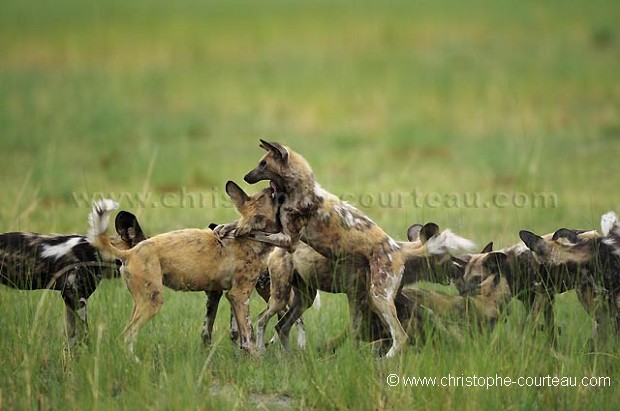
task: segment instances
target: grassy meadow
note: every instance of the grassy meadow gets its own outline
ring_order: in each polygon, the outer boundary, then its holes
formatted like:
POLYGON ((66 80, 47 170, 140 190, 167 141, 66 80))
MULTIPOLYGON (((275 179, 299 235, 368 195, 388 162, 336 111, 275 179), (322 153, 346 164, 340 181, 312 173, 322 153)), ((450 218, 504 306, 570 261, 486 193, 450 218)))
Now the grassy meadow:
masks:
MULTIPOLYGON (((123 208, 136 213, 147 234, 234 220, 236 215, 224 193, 224 182, 233 179, 251 192, 258 189, 241 181, 262 155, 258 137, 288 144, 307 157, 323 187, 357 205, 398 240, 411 223, 433 221, 483 245, 493 240, 498 248, 517 242, 520 228, 546 234, 561 227, 598 228, 601 213, 620 209, 620 30, 620 2, 599 0, 499 1, 275 1, 249 2, 149 1, 5 0, 0 3, 0 232, 17 231, 85 233, 91 200, 102 193, 116 197, 123 208)), ((205 301, 202 294, 166 292, 162 312, 142 331, 136 347, 141 364, 132 362, 119 337, 131 311, 132 300, 122 280, 105 280, 89 301, 91 344, 70 357, 65 350, 64 309, 60 296, 50 292, 21 292, 0 286, 0 409, 345 409, 617 409, 620 403, 619 345, 615 339, 599 350, 591 351, 588 339, 592 323, 572 292, 559 297, 555 309, 562 332, 558 349, 553 351, 541 336, 521 331, 522 307, 514 302, 514 313, 492 333, 466 333, 462 344, 439 340, 409 349, 395 359, 377 359, 368 345, 348 342, 333 355, 319 354, 316 348, 349 325, 345 296, 323 294, 322 308, 305 314, 310 349, 288 353, 271 346, 260 360, 248 357, 228 341, 228 304, 223 298, 211 348, 202 347, 200 336, 205 301), (611 377, 612 387, 389 387, 385 378, 394 373, 401 376, 611 377)), ((253 317, 265 306, 261 299, 252 296, 253 317)))

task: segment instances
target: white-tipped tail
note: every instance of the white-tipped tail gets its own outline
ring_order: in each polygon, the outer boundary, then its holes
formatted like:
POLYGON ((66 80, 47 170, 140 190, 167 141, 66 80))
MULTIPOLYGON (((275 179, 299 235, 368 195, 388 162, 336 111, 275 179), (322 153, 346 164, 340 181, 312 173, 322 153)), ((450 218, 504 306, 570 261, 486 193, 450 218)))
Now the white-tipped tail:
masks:
POLYGON ((110 215, 114 210, 118 209, 119 205, 116 201, 109 199, 103 199, 93 203, 93 208, 89 216, 89 223, 90 227, 88 234, 89 241, 93 242, 97 236, 105 234, 109 225, 110 215))
POLYGON ((614 230, 620 227, 619 220, 618 222, 618 217, 615 212, 611 211, 604 214, 601 218, 601 228, 603 236, 607 236, 614 230))
POLYGON ((472 241, 455 234, 448 229, 446 229, 439 234, 432 237, 426 242, 427 252, 432 255, 440 255, 448 253, 454 255, 474 251, 476 244, 472 241))
POLYGON ((315 310, 320 310, 321 306, 321 301, 320 292, 317 292, 317 293, 312 306, 315 310))

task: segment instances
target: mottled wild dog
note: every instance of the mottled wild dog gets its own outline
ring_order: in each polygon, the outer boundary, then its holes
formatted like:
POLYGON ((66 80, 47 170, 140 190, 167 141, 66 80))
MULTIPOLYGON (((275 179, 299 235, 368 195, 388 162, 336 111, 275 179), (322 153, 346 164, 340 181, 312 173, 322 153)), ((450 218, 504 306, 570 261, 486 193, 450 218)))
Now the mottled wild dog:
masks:
MULTIPOLYGON (((268 257, 268 265, 272 278, 271 295, 286 295, 292 286, 294 290, 294 297, 289 309, 283 318, 275 325, 281 341, 287 348, 289 331, 292 325, 312 304, 318 290, 333 293, 345 293, 348 299, 350 316, 354 330, 358 330, 358 337, 365 341, 373 341, 390 338, 389 330, 384 327, 380 318, 372 311, 367 293, 366 279, 369 274, 368 268, 347 264, 347 260, 332 260, 326 258, 304 243, 300 243, 293 254, 289 256, 285 250, 277 247, 268 257), (293 279, 287 277, 286 258, 293 258, 293 279)), ((403 325, 419 317, 415 311, 415 305, 400 298, 399 292, 402 286, 419 281, 427 281, 448 284, 453 276, 452 271, 451 252, 461 251, 464 246, 470 247, 473 243, 454 234, 449 229, 441 232, 436 224, 429 223, 425 225, 415 224, 407 230, 409 242, 397 242, 404 261, 403 278, 395 299, 395 304, 398 317, 403 325)), ((268 309, 259 314, 257 329, 257 342, 263 335, 269 315, 279 308, 276 300, 271 299, 268 309)), ((346 332, 329 343, 330 350, 336 347, 346 335, 346 332)), ((408 333, 410 337, 415 336, 416 327, 409 327, 408 333)))
MULTIPOLYGON (((539 237, 523 229, 519 234, 522 242, 494 252, 490 243, 485 252, 468 256, 466 260, 461 262, 465 267, 464 283, 460 291, 465 295, 472 285, 480 284, 498 268, 505 272, 512 296, 521 301, 524 306, 527 316, 526 323, 532 323, 542 314, 544 321, 544 327, 548 332, 552 346, 557 343, 558 330, 555 326, 553 307, 555 295, 575 288, 575 276, 557 264, 542 265, 533 251, 529 249, 527 244, 531 242, 534 237, 550 240, 554 237, 554 233, 549 234, 539 237)), ((581 236, 592 236, 594 232, 573 230, 581 236)))
MULTIPOLYGON (((282 225, 282 232, 274 235, 256 236, 257 240, 269 242, 292 251, 299 245, 303 233, 305 242, 323 256, 334 261, 343 258, 361 269, 369 267, 368 295, 372 306, 389 328, 392 340, 392 346, 386 356, 392 357, 407 344, 408 336, 398 320, 394 302, 394 298, 401 282, 404 265, 402 258, 395 252, 399 250, 398 244, 374 222, 358 210, 320 187, 307 161, 300 155, 292 150, 277 143, 271 143, 261 140, 259 146, 267 151, 256 168, 250 171, 244 178, 246 182, 253 184, 263 180, 269 180, 271 188, 285 196, 280 212, 279 218, 282 225)), ((293 272, 292 258, 286 258, 287 266, 283 271, 289 273, 289 279, 293 272)), ((229 227, 218 227, 219 236, 234 228, 229 227)), ((248 229, 237 223, 236 230, 247 231, 248 229)), ((285 297, 272 295, 271 298, 281 298, 285 297)))
POLYGON ((568 278, 572 288, 576 288, 578 298, 586 310, 595 319, 595 331, 601 336, 605 336, 610 319, 617 334, 620 330, 620 223, 615 213, 610 212, 603 215, 601 219, 601 226, 602 236, 596 231, 582 231, 563 228, 555 232, 551 238, 538 236, 532 233, 525 233, 527 246, 532 250, 547 275, 543 281, 550 282, 557 281, 558 273, 568 278))
MULTIPOLYGON (((66 323, 69 348, 81 341, 86 341, 88 337, 87 310, 87 300, 95 290, 102 278, 118 275, 118 261, 100 252, 89 243, 87 237, 82 235, 46 235, 24 232, 0 233, 0 283, 21 290, 50 289, 60 292, 66 306, 66 323)), ((115 221, 116 230, 121 238, 110 239, 117 247, 126 249, 134 246, 145 238, 135 216, 127 212, 120 212, 115 221)))
MULTIPOLYGON (((108 214, 118 206, 112 200, 96 203, 90 218, 91 228, 89 236, 95 247, 123 261, 121 272, 134 299, 134 309, 130 320, 124 331, 125 340, 131 353, 140 329, 158 312, 163 303, 163 286, 180 291, 217 291, 228 290, 226 295, 229 300, 240 330, 241 347, 255 354, 249 310, 249 297, 257 282, 264 256, 273 247, 241 236, 233 239, 217 238, 211 229, 184 229, 157 235, 146 240, 129 250, 121 250, 111 245, 106 234, 108 214)), ((239 223, 249 231, 258 229, 262 232, 275 233, 280 231, 277 216, 279 201, 273 190, 267 188, 250 197, 238 186, 230 181, 226 185, 226 191, 241 215, 239 223)))
MULTIPOLYGON (((271 188, 284 195, 284 201, 280 211, 280 219, 284 231, 275 235, 256 235, 255 238, 291 250, 299 246, 301 240, 327 259, 360 271, 359 278, 364 278, 363 272, 368 272, 368 280, 362 286, 372 307, 390 331, 392 345, 386 356, 391 357, 406 345, 408 338, 397 317, 394 300, 400 285, 404 268, 404 260, 398 244, 373 221, 354 207, 321 188, 315 179, 309 164, 301 155, 279 144, 261 140, 260 146, 267 151, 256 167, 243 178, 250 184, 269 179, 271 188)), ((285 281, 289 281, 293 273, 293 262, 291 257, 285 259, 282 272, 287 273, 285 281)), ((221 235, 235 229, 234 225, 217 228, 221 235)), ((272 295, 271 299, 280 299, 280 303, 274 305, 282 305, 283 296, 272 295)), ((359 334, 359 327, 355 327, 355 333, 359 334)))

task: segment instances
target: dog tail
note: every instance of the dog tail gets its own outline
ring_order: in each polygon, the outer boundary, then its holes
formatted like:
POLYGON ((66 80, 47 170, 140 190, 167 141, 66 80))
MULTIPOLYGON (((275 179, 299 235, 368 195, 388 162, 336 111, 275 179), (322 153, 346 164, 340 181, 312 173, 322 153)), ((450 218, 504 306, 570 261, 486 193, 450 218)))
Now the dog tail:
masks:
POLYGON ((127 251, 118 249, 111 244, 107 231, 110 219, 110 214, 119 207, 118 203, 110 199, 103 199, 93 203, 93 208, 89 216, 89 222, 90 228, 88 232, 88 238, 90 243, 96 248, 105 254, 110 255, 115 258, 123 260, 128 255, 127 251))
POLYGON ((318 290, 311 308, 313 308, 316 310, 320 310, 321 308, 321 298, 320 293, 318 290))
POLYGON ((454 234, 451 230, 447 229, 430 238, 426 243, 427 252, 432 255, 436 255, 447 254, 456 255, 472 251, 476 248, 476 244, 470 240, 454 234))
POLYGON ((601 228, 603 236, 607 237, 611 234, 620 237, 620 223, 617 216, 615 212, 611 211, 604 214, 601 218, 601 228))

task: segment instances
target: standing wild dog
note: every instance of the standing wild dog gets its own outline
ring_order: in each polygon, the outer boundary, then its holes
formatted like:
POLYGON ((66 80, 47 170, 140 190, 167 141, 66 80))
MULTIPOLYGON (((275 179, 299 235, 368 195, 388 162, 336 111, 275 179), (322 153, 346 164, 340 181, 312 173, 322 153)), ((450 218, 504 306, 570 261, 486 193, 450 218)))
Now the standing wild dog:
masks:
MULTIPOLYGON (((157 235, 146 240, 129 250, 121 250, 113 246, 106 235, 108 214, 116 208, 117 204, 108 200, 95 204, 90 221, 91 225, 90 238, 95 247, 123 261, 121 272, 134 299, 134 309, 130 320, 124 331, 125 340, 131 352, 140 330, 160 309, 163 303, 163 286, 180 291, 217 291, 228 290, 226 295, 229 300, 240 330, 240 346, 252 353, 256 353, 253 341, 249 309, 249 297, 256 285, 264 255, 273 247, 243 237, 218 239, 210 229, 184 229, 157 235)), ((279 201, 273 190, 267 188, 250 197, 230 180, 226 185, 226 191, 241 215, 239 223, 251 230, 273 233, 280 231, 277 216, 279 201)))
POLYGON ((531 233, 527 234, 527 245, 534 253, 537 259, 546 270, 552 274, 546 281, 551 281, 555 279, 553 273, 560 272, 571 278, 571 285, 576 289, 578 298, 586 310, 595 319, 595 331, 601 336, 605 336, 607 325, 611 321, 617 334, 620 330, 620 223, 615 213, 611 212, 603 215, 601 220, 602 236, 595 231, 585 232, 563 228, 554 233, 553 237, 541 237, 531 233))
MULTIPOLYGON (((362 271, 369 270, 368 281, 364 285, 372 308, 380 317, 390 331, 392 346, 385 356, 392 357, 407 344, 408 336, 398 320, 394 300, 400 285, 404 268, 404 261, 398 244, 380 227, 356 208, 320 187, 307 161, 300 155, 292 150, 277 143, 271 143, 261 140, 259 146, 267 151, 257 166, 244 177, 245 181, 251 184, 264 180, 270 180, 270 186, 284 197, 279 216, 283 232, 273 235, 255 235, 256 240, 267 242, 294 251, 302 240, 320 254, 333 262, 340 262, 360 271, 359 278, 363 277, 362 271)), ((292 277, 294 269, 293 257, 290 253, 282 261, 282 272, 286 274, 287 282, 292 277)), ((219 227, 219 234, 223 235, 232 230, 234 226, 219 227)), ((282 300, 289 297, 271 294, 271 299, 282 300)), ((235 230, 248 231, 240 223, 235 230)), ((358 334, 359 326, 353 330, 358 334)))
MULTIPOLYGON (((66 309, 66 323, 69 348, 73 347, 78 341, 86 341, 88 335, 87 312, 87 300, 95 290, 102 278, 118 274, 117 261, 94 248, 88 241, 87 236, 77 235, 46 235, 24 232, 0 233, 0 283, 21 290, 49 289, 59 291, 64 301, 66 309)), ((134 215, 127 212, 120 212, 115 221, 116 230, 120 237, 111 240, 117 247, 127 249, 142 241, 145 237, 134 215)))
MULTIPOLYGON (((548 331, 552 346, 557 344, 558 330, 555 326, 553 307, 555 295, 575 288, 575 275, 558 264, 541 264, 540 260, 528 246, 536 238, 542 238, 549 241, 562 232, 547 234, 541 237, 524 230, 519 233, 522 242, 498 251, 491 251, 492 243, 487 247, 486 252, 469 256, 466 261, 461 262, 465 267, 464 284, 461 289, 462 294, 466 294, 471 284, 479 284, 495 271, 500 270, 508 274, 506 278, 512 295, 523 303, 527 316, 526 322, 532 322, 542 314, 544 319, 544 328, 548 331)), ((579 230, 570 230, 580 237, 597 236, 596 232, 579 230)))
MULTIPOLYGON (((366 278, 369 274, 368 270, 347 264, 346 260, 329 260, 304 243, 300 243, 292 255, 294 270, 291 281, 286 281, 288 272, 283 271, 283 260, 287 258, 286 251, 277 247, 268 257, 268 267, 273 277, 271 295, 286 295, 292 286, 294 290, 294 297, 289 309, 276 325, 281 342, 288 348, 288 335, 292 325, 312 304, 318 290, 333 293, 345 293, 348 299, 350 316, 354 329, 359 328, 359 338, 364 341, 373 341, 390 338, 389 331, 383 327, 381 319, 372 311, 367 294, 366 278)), ((448 284, 453 277, 452 272, 451 252, 459 251, 474 244, 454 234, 449 230, 440 233, 437 224, 429 223, 425 225, 415 224, 407 230, 409 242, 398 242, 404 261, 403 279, 395 299, 396 311, 401 324, 409 324, 418 317, 414 304, 401 298, 400 291, 403 285, 421 281, 427 281, 448 284)), ((271 299, 269 308, 259 315, 257 334, 257 345, 263 335, 269 315, 280 307, 274 306, 276 301, 271 299)), ((330 350, 342 342, 347 333, 345 332, 328 344, 330 350)), ((413 338, 418 327, 409 327, 407 334, 413 338)))
MULTIPOLYGON (((215 321, 216 316, 220 299, 223 293, 222 291, 207 291, 207 306, 203 331, 202 338, 204 343, 207 345, 211 343, 211 328, 215 321)), ((268 269, 265 260, 255 287, 256 292, 265 302, 269 302, 270 290, 270 278, 268 269)), ((298 333, 298 346, 302 349, 305 345, 305 325, 300 317, 296 322, 298 333)), ((231 309, 230 318, 230 339, 236 342, 239 338, 239 331, 237 323, 231 309)), ((218 224, 211 223, 208 227, 213 230, 218 224)), ((284 311, 277 314, 279 318, 284 315, 284 311)))

